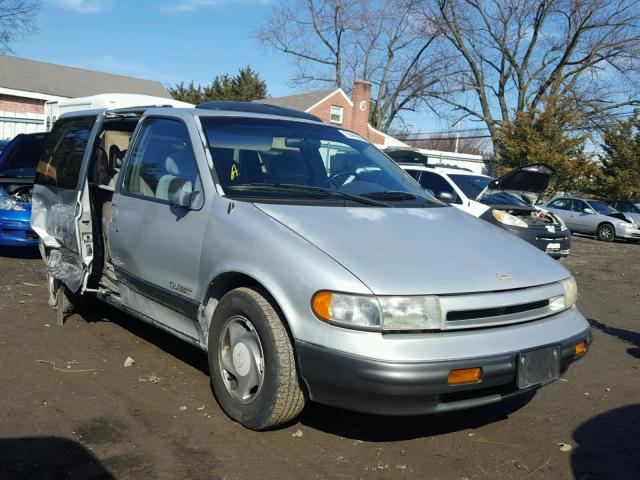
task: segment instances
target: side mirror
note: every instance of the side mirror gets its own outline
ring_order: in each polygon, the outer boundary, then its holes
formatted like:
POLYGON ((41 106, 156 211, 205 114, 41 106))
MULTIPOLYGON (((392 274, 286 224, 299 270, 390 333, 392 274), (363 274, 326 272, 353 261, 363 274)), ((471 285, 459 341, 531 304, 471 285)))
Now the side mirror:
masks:
POLYGON ((584 208, 583 212, 589 214, 595 214, 595 211, 593 209, 589 208, 584 208))
POLYGON ((194 195, 193 185, 191 181, 177 176, 176 178, 172 179, 169 185, 168 192, 168 198, 170 205, 182 208, 190 208, 194 195))
POLYGON ((454 201, 454 195, 450 192, 443 191, 439 193, 437 198, 447 203, 450 203, 454 201))

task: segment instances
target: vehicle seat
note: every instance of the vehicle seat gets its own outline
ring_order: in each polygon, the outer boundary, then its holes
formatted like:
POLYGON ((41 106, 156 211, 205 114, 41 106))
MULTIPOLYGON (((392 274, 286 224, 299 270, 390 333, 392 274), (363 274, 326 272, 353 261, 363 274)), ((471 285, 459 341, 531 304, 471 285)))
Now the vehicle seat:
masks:
POLYGON ((169 155, 165 160, 165 171, 168 172, 159 179, 157 187, 155 193, 156 199, 169 200, 168 193, 169 186, 172 180, 180 176, 180 172, 176 160, 169 155))
POLYGON ((271 159, 269 163, 268 181, 274 183, 294 184, 303 185, 314 185, 311 173, 305 160, 299 155, 293 155, 288 152, 283 153, 271 159))

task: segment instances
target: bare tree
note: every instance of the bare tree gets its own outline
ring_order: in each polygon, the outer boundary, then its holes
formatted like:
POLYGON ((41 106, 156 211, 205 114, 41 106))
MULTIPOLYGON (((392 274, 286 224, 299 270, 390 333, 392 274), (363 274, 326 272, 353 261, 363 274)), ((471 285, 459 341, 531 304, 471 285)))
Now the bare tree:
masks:
POLYGON ((10 44, 17 38, 24 34, 31 32, 35 29, 35 18, 41 6, 41 1, 37 0, 0 0, 0 53, 4 53, 11 52, 10 44))
POLYGON ((436 0, 424 2, 425 22, 444 22, 444 34, 451 46, 458 52, 456 73, 449 72, 432 97, 439 101, 439 107, 457 111, 462 117, 486 123, 493 140, 502 121, 513 120, 517 113, 537 109, 549 94, 572 99, 583 110, 584 118, 594 124, 626 107, 640 105, 638 74, 640 67, 640 0, 436 0))
POLYGON ((257 32, 258 38, 265 44, 290 56, 296 68, 296 75, 292 78, 295 85, 305 84, 341 87, 348 93, 355 79, 369 80, 374 86, 372 115, 371 122, 374 127, 387 131, 403 111, 415 109, 440 80, 442 73, 449 70, 449 57, 442 49, 442 33, 436 24, 424 21, 421 16, 422 0, 393 0, 377 3, 361 0, 295 0, 277 5, 267 21, 257 32))

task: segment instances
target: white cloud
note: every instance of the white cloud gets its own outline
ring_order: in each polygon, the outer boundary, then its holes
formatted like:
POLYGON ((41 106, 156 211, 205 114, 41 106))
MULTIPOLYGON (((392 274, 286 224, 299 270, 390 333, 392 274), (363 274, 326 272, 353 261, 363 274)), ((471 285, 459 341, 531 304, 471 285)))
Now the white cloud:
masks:
POLYGON ((192 12, 202 8, 210 8, 232 3, 246 3, 269 4, 271 0, 191 0, 175 0, 170 3, 166 3, 160 7, 160 11, 171 13, 179 13, 192 12))
POLYGON ((61 7, 67 9, 72 10, 79 13, 85 14, 96 13, 105 10, 109 1, 101 0, 55 0, 55 3, 61 7))

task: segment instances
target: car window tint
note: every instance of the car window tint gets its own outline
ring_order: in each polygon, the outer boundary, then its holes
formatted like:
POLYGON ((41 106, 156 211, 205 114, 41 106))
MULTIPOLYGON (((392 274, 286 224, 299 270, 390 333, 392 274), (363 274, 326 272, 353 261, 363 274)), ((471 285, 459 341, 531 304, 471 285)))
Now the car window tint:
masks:
POLYGON ((422 171, 416 170, 404 170, 417 181, 420 182, 421 172, 422 171))
POLYGON ((631 205, 626 203, 627 202, 613 202, 612 206, 619 211, 624 212, 632 212, 632 210, 631 205))
POLYGON ((15 148, 7 149, 6 156, 0 160, 0 169, 8 176, 12 176, 19 173, 30 174, 29 176, 34 176, 36 167, 40 158, 42 151, 45 138, 45 134, 38 134, 36 135, 24 135, 17 139, 15 148))
POLYGON ((590 208, 584 201, 578 200, 573 200, 572 203, 572 210, 578 212, 584 212, 585 208, 590 208))
POLYGON ((603 202, 595 200, 589 200, 589 205, 592 209, 598 213, 608 215, 616 212, 616 210, 610 206, 603 202))
POLYGON ((63 189, 75 189, 82 164, 83 155, 93 127, 96 117, 91 116, 87 117, 77 117, 59 120, 54 126, 46 142, 43 156, 38 164, 35 183, 56 186, 63 189))
POLYGON ((132 150, 125 174, 122 192, 168 201, 168 193, 169 185, 174 178, 181 178, 191 181, 195 189, 199 179, 196 162, 186 126, 180 121, 168 119, 151 118, 146 120, 142 126, 132 150))
POLYGON ((560 199, 553 201, 549 206, 552 208, 564 210, 570 210, 572 206, 572 204, 571 200, 567 199, 560 199))
POLYGON ((454 191, 452 186, 442 177, 436 173, 430 172, 422 172, 422 175, 420 177, 420 184, 423 188, 427 188, 433 192, 436 197, 443 192, 449 193, 455 197, 456 195, 454 191))

